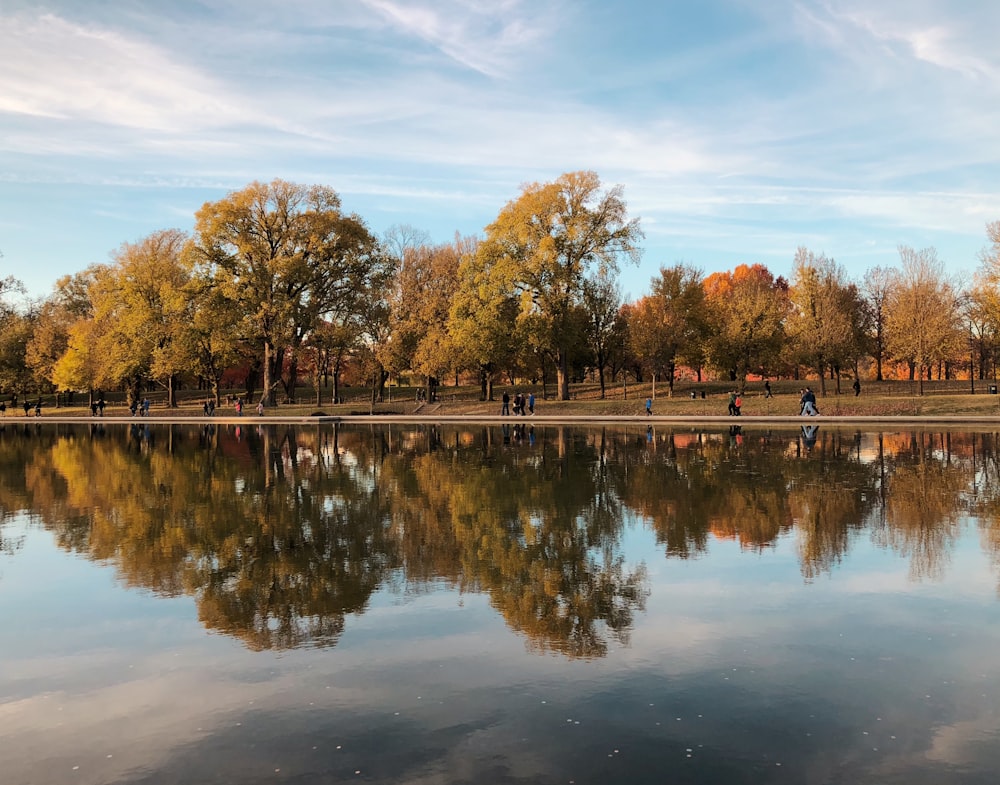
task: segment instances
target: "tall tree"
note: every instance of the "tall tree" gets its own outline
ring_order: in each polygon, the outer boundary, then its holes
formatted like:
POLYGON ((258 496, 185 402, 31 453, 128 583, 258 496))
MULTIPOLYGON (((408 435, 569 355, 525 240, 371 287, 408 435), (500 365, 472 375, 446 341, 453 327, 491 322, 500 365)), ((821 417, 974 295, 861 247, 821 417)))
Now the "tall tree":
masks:
POLYGON ((388 260, 380 245, 358 216, 342 214, 340 199, 332 189, 321 186, 305 186, 274 179, 269 185, 255 182, 217 202, 206 203, 196 214, 194 253, 197 272, 212 282, 243 316, 241 332, 262 350, 265 401, 273 405, 280 359, 288 349, 290 367, 295 368, 297 349, 323 316, 366 307, 357 295, 369 289, 374 276, 384 273, 388 260))
POLYGON ((886 328, 888 348, 894 356, 909 362, 916 368, 918 379, 918 391, 922 396, 924 372, 938 362, 953 359, 959 352, 963 342, 958 298, 952 285, 945 275, 944 266, 933 247, 917 251, 907 246, 899 246, 901 267, 889 296, 886 328))
POLYGON ((101 351, 107 362, 111 383, 125 385, 133 400, 139 396, 139 385, 148 378, 160 384, 166 392, 168 406, 176 406, 177 377, 188 367, 188 359, 175 339, 188 322, 187 293, 188 272, 180 259, 188 237, 180 230, 161 230, 153 233, 135 243, 124 243, 113 255, 114 263, 91 294, 98 323, 106 327, 99 337, 101 351))
POLYGON ((661 267, 659 275, 651 280, 651 294, 637 301, 630 327, 632 349, 653 371, 655 377, 664 372, 668 382, 669 396, 673 395, 676 368, 678 361, 689 360, 700 364, 705 333, 705 296, 701 271, 683 264, 678 264, 671 267, 661 267))
POLYGON ((54 368, 68 349, 70 329, 77 321, 93 318, 93 306, 89 294, 89 287, 93 283, 97 268, 93 266, 71 276, 64 276, 56 282, 52 294, 40 303, 33 332, 25 348, 25 359, 37 379, 53 384, 58 388, 54 378, 54 368))
POLYGON ((428 394, 446 372, 457 365, 457 350, 449 334, 448 320, 459 282, 459 266, 463 256, 474 254, 477 241, 473 238, 456 237, 453 243, 437 245, 428 244, 406 249, 402 257, 398 274, 398 294, 393 309, 393 344, 402 357, 397 363, 422 376, 428 394))
POLYGON ((586 316, 586 337, 593 356, 594 366, 598 373, 601 400, 606 397, 605 371, 611 363, 611 359, 621 335, 620 326, 622 295, 616 278, 611 272, 598 274, 585 280, 583 292, 583 305, 586 316))
POLYGON ((787 324, 787 329, 797 356, 818 373, 822 395, 826 395, 826 372, 829 367, 838 367, 845 358, 856 356, 859 318, 857 290, 848 281, 844 268, 823 254, 817 255, 801 246, 796 253, 793 266, 793 282, 790 290, 791 310, 787 324))
POLYGON ((600 179, 595 172, 581 171, 564 174, 552 183, 526 185, 519 198, 507 204, 494 222, 487 227, 485 239, 478 248, 477 261, 495 281, 494 288, 504 296, 513 293, 519 300, 519 320, 530 323, 533 340, 547 344, 555 356, 559 398, 569 400, 569 357, 577 325, 573 310, 580 304, 587 275, 593 269, 616 269, 621 258, 638 262, 641 252, 638 243, 643 236, 637 219, 629 219, 620 185, 602 192, 600 179))
POLYGON ((876 365, 876 381, 883 381, 883 364, 886 357, 886 322, 888 318, 887 306, 896 274, 895 269, 876 266, 865 273, 862 285, 863 298, 866 308, 866 321, 871 349, 876 365))
POLYGON ((448 331, 451 343, 455 347, 458 366, 475 370, 479 376, 482 400, 493 400, 494 376, 500 368, 510 368, 526 345, 523 325, 518 322, 520 303, 512 291, 480 264, 479 256, 478 252, 462 256, 458 272, 458 284, 449 314, 448 331))
POLYGON ((785 342, 785 322, 789 308, 788 285, 783 277, 775 278, 764 265, 738 265, 732 272, 714 273, 704 280, 706 309, 708 316, 708 359, 719 371, 728 372, 732 381, 739 381, 741 390, 745 389, 746 377, 749 372, 765 373, 776 364, 785 342))

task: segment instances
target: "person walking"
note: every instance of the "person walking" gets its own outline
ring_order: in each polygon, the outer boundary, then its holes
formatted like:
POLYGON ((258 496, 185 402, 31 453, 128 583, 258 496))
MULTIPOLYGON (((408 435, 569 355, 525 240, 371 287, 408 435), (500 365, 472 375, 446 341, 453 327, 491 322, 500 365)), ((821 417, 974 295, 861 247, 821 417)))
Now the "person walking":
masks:
POLYGON ((801 406, 801 414, 803 415, 814 416, 819 414, 816 402, 816 398, 814 392, 808 387, 806 387, 803 392, 802 396, 800 400, 801 406))
POLYGON ((735 396, 734 403, 734 416, 741 416, 742 396, 737 392, 735 396))
POLYGON ((734 416, 738 414, 736 405, 737 393, 734 389, 729 392, 728 413, 730 416, 734 416))
POLYGON ((528 409, 531 416, 535 415, 534 414, 535 402, 535 397, 533 392, 530 392, 528 398, 528 409))
POLYGON ((766 380, 764 384, 765 394, 765 398, 773 398, 771 387, 769 380, 766 380))
POLYGON ((505 389, 502 395, 502 401, 501 416, 510 416, 510 397, 508 392, 505 389))
POLYGON ((647 397, 645 404, 645 409, 647 416, 651 416, 652 412, 652 397, 647 397))
POLYGON ((855 397, 859 397, 861 390, 861 386, 859 378, 855 378, 852 387, 854 391, 855 397))

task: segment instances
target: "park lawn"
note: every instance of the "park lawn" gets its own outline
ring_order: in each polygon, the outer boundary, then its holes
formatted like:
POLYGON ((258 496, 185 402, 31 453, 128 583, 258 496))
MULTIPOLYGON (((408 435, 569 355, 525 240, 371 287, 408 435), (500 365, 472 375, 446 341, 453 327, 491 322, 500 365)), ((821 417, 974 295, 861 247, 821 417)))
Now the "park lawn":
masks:
MULTIPOLYGON (((855 396, 848 386, 838 395, 832 382, 827 383, 827 394, 823 397, 818 381, 779 380, 772 383, 773 397, 766 399, 761 383, 749 384, 743 396, 743 415, 798 415, 799 388, 808 383, 817 393, 820 413, 827 416, 1000 416, 1000 395, 987 393, 989 383, 978 381, 976 394, 969 393, 969 381, 924 382, 924 395, 919 395, 914 382, 865 382, 861 396, 855 396)), ((607 387, 605 399, 601 399, 598 385, 589 383, 571 386, 571 401, 554 401, 554 388, 548 387, 549 399, 543 399, 540 385, 508 385, 509 392, 535 392, 537 413, 552 416, 625 416, 645 414, 645 398, 652 396, 654 416, 701 416, 726 415, 732 383, 723 381, 678 384, 672 397, 664 384, 658 385, 654 396, 651 384, 607 387)), ((409 414, 490 416, 499 414, 503 386, 494 386, 494 401, 479 401, 479 387, 441 387, 438 402, 420 404, 415 401, 415 388, 394 386, 386 401, 371 406, 369 389, 347 388, 347 403, 334 405, 326 401, 317 407, 312 390, 300 390, 298 403, 285 403, 266 410, 268 416, 300 417, 314 415, 409 414)), ((162 397, 151 395, 151 416, 184 418, 203 416, 204 393, 193 390, 179 395, 179 406, 168 410, 162 397)), ((56 407, 52 398, 43 398, 42 416, 90 418, 85 398, 79 395, 75 405, 56 407)), ((130 415, 123 402, 111 399, 105 413, 110 418, 130 415)), ((216 410, 216 417, 236 415, 234 407, 224 404, 216 410)), ((243 416, 255 417, 255 404, 245 406, 243 416)), ((7 417, 23 413, 8 407, 7 417)))

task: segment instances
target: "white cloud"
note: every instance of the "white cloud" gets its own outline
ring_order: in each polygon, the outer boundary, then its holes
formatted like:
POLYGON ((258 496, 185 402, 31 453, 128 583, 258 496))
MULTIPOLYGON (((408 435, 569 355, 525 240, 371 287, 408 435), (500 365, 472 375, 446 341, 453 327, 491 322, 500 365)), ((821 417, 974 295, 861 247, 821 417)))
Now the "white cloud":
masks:
POLYGON ((530 6, 520 0, 498 0, 494 2, 478 2, 474 0, 450 0, 428 4, 419 4, 410 0, 404 3, 391 0, 361 0, 364 4, 376 12, 394 27, 431 45, 462 66, 490 77, 502 77, 517 64, 517 55, 529 51, 546 36, 551 27, 546 21, 554 18, 553 9, 540 4, 530 6))
POLYGON ((33 19, 22 16, 1 19, 5 34, 4 52, 0 58, 0 112, 38 117, 92 121, 137 129, 190 130, 250 120, 250 113, 229 101, 225 89, 211 78, 177 61, 150 43, 102 28, 78 25, 48 13, 33 19))

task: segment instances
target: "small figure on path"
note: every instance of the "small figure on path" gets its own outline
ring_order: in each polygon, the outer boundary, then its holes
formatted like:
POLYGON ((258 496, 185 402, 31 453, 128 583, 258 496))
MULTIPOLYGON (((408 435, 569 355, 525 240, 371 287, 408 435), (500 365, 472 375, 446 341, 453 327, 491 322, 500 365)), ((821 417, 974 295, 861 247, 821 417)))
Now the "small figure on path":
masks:
POLYGON ((535 400, 534 392, 530 392, 528 398, 528 408, 530 415, 534 416, 535 400))
POLYGON ((97 405, 99 413, 99 416, 103 417, 106 404, 103 396, 98 399, 97 405))
POLYGON ((736 403, 737 397, 737 393, 734 389, 729 392, 728 411, 729 416, 736 416, 738 413, 736 403))
POLYGON ((31 405, 30 404, 26 399, 23 403, 24 416, 27 417, 31 409, 31 405))
POLYGON ((742 396, 736 392, 734 402, 734 412, 735 416, 741 416, 742 396))
POLYGON ((773 397, 771 388, 769 380, 766 380, 764 384, 765 394, 765 398, 771 398, 773 397))
POLYGON ((36 403, 34 407, 35 416, 40 418, 41 414, 42 403, 41 398, 39 398, 36 403))
POLYGON ((263 400, 262 400, 258 402, 257 407, 257 412, 258 416, 263 416, 264 412, 264 405, 263 400))
POLYGON ((645 408, 647 416, 651 416, 652 412, 652 397, 647 397, 645 404, 645 408))
POLYGON ((854 391, 855 397, 859 397, 861 390, 861 386, 859 378, 855 378, 852 386, 854 391))
POLYGON ((508 392, 505 389, 502 395, 502 401, 501 416, 510 416, 510 397, 508 392))
POLYGON ((800 401, 801 407, 800 415, 814 416, 819 414, 816 404, 816 397, 812 390, 807 386, 803 391, 800 401))

